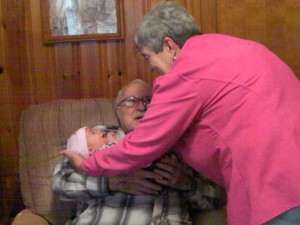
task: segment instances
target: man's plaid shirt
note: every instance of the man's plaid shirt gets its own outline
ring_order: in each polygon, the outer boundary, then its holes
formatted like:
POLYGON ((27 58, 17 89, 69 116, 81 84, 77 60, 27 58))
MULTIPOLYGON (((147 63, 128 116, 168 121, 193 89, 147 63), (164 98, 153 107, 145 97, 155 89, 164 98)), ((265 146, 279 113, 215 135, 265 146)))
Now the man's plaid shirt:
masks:
POLYGON ((82 173, 77 172, 71 165, 68 158, 64 157, 61 163, 56 165, 53 178, 53 189, 59 196, 62 201, 77 201, 77 211, 73 218, 69 219, 66 225, 136 225, 180 225, 191 224, 191 216, 188 210, 206 210, 218 208, 222 206, 219 187, 214 183, 199 176, 195 176, 196 188, 192 193, 184 192, 169 188, 165 188, 159 195, 133 195, 120 192, 109 193, 108 188, 108 177, 90 177, 82 173))

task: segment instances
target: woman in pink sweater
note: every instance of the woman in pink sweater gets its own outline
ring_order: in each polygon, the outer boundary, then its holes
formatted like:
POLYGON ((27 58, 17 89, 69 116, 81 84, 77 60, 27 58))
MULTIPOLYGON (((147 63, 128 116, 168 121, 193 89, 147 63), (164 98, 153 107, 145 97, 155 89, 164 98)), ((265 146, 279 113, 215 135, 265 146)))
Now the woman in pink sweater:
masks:
POLYGON ((101 175, 110 176, 127 172, 132 169, 146 165, 163 154, 175 144, 179 146, 180 152, 185 162, 226 188, 228 200, 228 221, 230 225, 287 224, 300 224, 300 94, 300 83, 287 65, 265 47, 255 42, 218 34, 200 34, 200 30, 191 15, 183 8, 171 1, 160 4, 146 15, 137 29, 135 39, 136 44, 152 69, 163 75, 155 80, 152 100, 147 112, 136 129, 107 151, 99 151, 83 161, 66 151, 65 154, 71 155, 77 165, 90 175, 101 175))

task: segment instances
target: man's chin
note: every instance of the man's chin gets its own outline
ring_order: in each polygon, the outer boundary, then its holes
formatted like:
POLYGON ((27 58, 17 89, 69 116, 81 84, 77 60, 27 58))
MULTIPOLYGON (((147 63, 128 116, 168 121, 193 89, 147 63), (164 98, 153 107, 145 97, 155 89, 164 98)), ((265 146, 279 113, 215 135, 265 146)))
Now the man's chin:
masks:
POLYGON ((134 122, 134 126, 135 126, 139 123, 139 119, 135 119, 134 122))
POLYGON ((139 119, 135 119, 131 125, 132 129, 135 129, 139 122, 139 119))

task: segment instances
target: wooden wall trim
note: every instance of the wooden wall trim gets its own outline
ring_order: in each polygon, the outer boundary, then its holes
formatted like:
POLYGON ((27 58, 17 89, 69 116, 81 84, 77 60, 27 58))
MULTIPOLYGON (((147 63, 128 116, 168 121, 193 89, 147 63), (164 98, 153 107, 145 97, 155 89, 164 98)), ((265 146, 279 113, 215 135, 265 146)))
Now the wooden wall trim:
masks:
POLYGON ((215 33, 218 31, 217 24, 217 9, 216 4, 217 6, 217 0, 202 0, 201 3, 201 27, 203 32, 206 33, 215 33))

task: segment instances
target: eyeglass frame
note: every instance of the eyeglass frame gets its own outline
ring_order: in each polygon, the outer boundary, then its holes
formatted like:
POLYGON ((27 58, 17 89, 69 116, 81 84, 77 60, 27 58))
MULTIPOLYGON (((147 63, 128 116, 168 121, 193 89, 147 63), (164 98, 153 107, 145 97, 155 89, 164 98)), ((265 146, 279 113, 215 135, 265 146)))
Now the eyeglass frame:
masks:
POLYGON ((152 99, 152 96, 147 96, 142 98, 138 98, 134 96, 130 96, 126 98, 121 101, 117 104, 117 107, 120 107, 122 103, 123 103, 127 100, 133 99, 138 101, 137 102, 137 103, 131 106, 126 105, 122 105, 127 108, 132 108, 138 106, 138 105, 141 101, 142 103, 146 108, 149 105, 152 99), (145 100, 149 100, 149 103, 145 103, 145 100))

